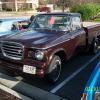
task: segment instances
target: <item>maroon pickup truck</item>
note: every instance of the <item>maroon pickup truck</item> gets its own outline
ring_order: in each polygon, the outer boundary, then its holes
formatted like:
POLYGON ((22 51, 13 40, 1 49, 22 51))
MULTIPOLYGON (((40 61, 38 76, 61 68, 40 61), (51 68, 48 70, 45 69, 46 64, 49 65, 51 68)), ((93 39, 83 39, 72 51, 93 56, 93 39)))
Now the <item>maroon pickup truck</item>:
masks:
POLYGON ((20 72, 29 74, 43 78, 46 75, 51 82, 55 82, 59 79, 61 72, 61 70, 63 66, 61 66, 63 62, 69 59, 74 55, 76 51, 83 50, 87 50, 94 54, 97 52, 98 48, 98 38, 100 34, 100 26, 99 24, 97 25, 87 27, 83 27, 81 19, 81 15, 78 13, 48 13, 44 14, 40 14, 35 17, 32 23, 28 29, 26 30, 22 30, 22 31, 12 35, 9 35, 0 39, 0 66, 9 71, 20 72))

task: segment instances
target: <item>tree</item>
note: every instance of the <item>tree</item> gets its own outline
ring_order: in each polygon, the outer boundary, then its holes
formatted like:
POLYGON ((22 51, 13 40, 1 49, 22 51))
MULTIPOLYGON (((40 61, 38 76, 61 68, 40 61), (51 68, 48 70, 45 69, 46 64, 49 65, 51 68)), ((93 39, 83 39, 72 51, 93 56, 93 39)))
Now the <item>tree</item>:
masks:
POLYGON ((61 7, 63 12, 64 12, 65 8, 69 7, 70 5, 70 0, 58 0, 57 5, 61 7))
POLYGON ((46 5, 46 0, 39 0, 39 5, 46 5))

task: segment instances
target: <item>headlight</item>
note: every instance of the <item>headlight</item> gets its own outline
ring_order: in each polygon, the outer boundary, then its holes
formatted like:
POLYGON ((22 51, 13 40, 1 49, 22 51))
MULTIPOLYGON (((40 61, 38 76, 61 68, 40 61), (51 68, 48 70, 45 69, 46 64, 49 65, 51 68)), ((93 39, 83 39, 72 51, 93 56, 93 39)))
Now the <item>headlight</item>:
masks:
POLYGON ((35 58, 38 60, 42 60, 44 56, 44 53, 41 51, 37 50, 35 53, 35 58))

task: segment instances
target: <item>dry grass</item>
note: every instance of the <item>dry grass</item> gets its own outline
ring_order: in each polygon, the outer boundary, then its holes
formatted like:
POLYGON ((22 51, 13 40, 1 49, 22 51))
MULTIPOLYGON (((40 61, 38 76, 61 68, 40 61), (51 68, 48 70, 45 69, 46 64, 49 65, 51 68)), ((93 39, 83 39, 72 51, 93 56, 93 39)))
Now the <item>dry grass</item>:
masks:
POLYGON ((0 89, 0 100, 22 100, 12 95, 11 94, 4 91, 0 89))

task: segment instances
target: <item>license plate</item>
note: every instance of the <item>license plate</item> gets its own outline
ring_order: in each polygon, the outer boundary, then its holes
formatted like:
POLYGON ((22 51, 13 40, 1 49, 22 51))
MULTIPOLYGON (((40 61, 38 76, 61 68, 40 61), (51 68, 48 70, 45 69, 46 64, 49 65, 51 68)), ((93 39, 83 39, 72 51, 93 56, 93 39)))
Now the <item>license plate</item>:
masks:
POLYGON ((23 72, 26 73, 32 74, 36 74, 36 67, 27 65, 24 65, 23 68, 23 72))

